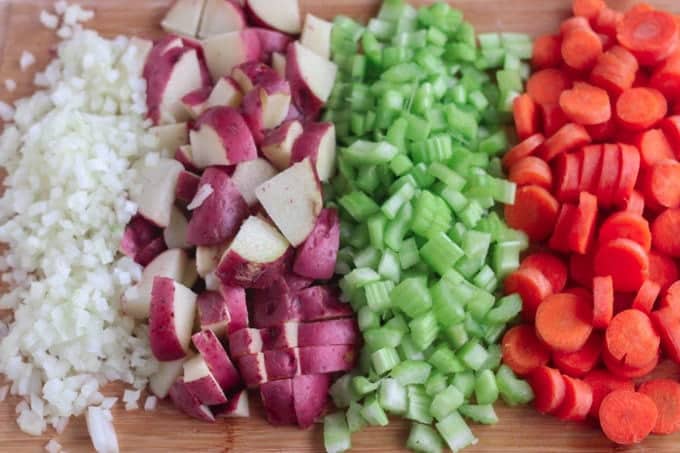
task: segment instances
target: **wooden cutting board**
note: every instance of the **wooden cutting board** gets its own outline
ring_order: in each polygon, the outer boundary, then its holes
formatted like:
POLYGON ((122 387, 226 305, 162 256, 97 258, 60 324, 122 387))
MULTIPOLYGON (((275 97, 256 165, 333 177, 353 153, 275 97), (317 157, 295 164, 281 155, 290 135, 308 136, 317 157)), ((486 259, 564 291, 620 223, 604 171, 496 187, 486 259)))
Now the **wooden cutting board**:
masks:
MULTIPOLYGON (((286 452, 295 453, 324 451, 321 425, 306 431, 290 428, 273 428, 264 421, 261 408, 257 403, 252 404, 254 415, 248 419, 221 420, 213 425, 192 420, 180 414, 166 402, 153 412, 114 410, 115 424, 122 452, 286 452)), ((601 452, 626 450, 609 443, 598 430, 585 424, 563 423, 553 418, 538 415, 531 408, 509 408, 499 404, 497 409, 501 422, 494 426, 474 426, 473 430, 481 442, 468 452, 601 452)), ((56 40, 52 32, 40 26, 38 13, 53 2, 45 0, 0 0, 0 99, 7 102, 31 93, 33 70, 43 67, 56 40), (19 70, 19 58, 23 50, 31 51, 38 59, 38 64, 25 73, 19 70), (1 82, 10 77, 19 84, 16 92, 7 94, 1 82)), ((463 10, 467 19, 474 23, 480 31, 521 31, 536 35, 555 30, 560 20, 568 15, 570 0, 459 0, 451 3, 463 10)), ((120 34, 135 34, 146 37, 155 37, 161 33, 158 25, 171 0, 82 0, 83 4, 96 11, 96 18, 87 25, 108 36, 120 34)), ((0 405, 0 453, 38 452, 55 433, 49 432, 41 438, 27 437, 16 427, 14 409, 17 401, 12 398, 0 405)), ((385 452, 402 451, 408 434, 408 422, 393 421, 388 427, 367 429, 353 436, 354 452, 385 452)), ((305 10, 327 18, 343 13, 364 20, 376 11, 380 0, 301 0, 305 10)), ((63 435, 56 438, 71 453, 92 451, 84 420, 79 418, 72 421, 63 435)), ((627 450, 642 452, 676 452, 680 450, 680 435, 666 437, 652 436, 642 445, 627 450)), ((651 3, 680 13, 680 2, 676 0, 652 0, 651 3)), ((619 10, 628 7, 632 1, 610 0, 619 10)), ((666 372, 679 378, 678 368, 667 364, 666 372)), ((113 385, 108 393, 119 396, 122 392, 121 387, 113 385)), ((411 0, 415 4, 428 2, 411 0)), ((250 401, 258 401, 254 394, 250 401)))

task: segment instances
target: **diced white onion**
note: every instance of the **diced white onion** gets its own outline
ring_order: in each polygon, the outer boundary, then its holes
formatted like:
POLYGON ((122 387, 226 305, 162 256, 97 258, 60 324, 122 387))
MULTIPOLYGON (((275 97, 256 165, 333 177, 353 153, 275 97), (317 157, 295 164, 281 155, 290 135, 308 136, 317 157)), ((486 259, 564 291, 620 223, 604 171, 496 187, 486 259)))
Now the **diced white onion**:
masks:
POLYGON ((118 453, 119 449, 117 437, 112 421, 112 416, 110 411, 95 407, 88 408, 86 419, 88 431, 94 448, 98 453, 118 453))

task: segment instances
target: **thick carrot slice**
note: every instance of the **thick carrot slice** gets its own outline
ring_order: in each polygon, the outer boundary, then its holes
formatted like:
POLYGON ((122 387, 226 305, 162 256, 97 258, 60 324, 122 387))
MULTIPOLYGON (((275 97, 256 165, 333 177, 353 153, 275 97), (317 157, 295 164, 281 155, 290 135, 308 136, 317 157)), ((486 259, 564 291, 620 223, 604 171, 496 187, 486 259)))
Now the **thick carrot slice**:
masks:
POLYGON ((649 315, 651 312, 660 292, 660 287, 657 283, 647 279, 640 288, 632 304, 632 308, 639 310, 649 315))
POLYGON ((548 243, 550 248, 557 251, 568 252, 570 251, 569 238, 572 226, 575 221, 577 213, 577 206, 565 203, 561 207, 559 215, 557 219, 553 233, 548 243))
POLYGON ((630 212, 638 215, 642 215, 644 211, 645 205, 645 201, 643 196, 637 191, 633 190, 630 195, 628 199, 623 206, 623 208, 626 212, 630 212))
POLYGON ((570 255, 569 260, 569 277, 576 283, 587 288, 592 288, 594 273, 594 254, 588 253, 584 255, 576 254, 575 253, 570 255))
POLYGON ((660 91, 667 99, 675 101, 680 99, 680 52, 676 51, 655 69, 650 80, 650 86, 660 91))
POLYGON ((541 115, 544 136, 548 137, 552 136, 568 122, 567 117, 561 109, 558 104, 543 104, 540 106, 541 110, 541 115))
POLYGON ((572 377, 582 377, 595 368, 599 361, 603 343, 602 334, 598 332, 594 331, 589 338, 583 347, 577 351, 573 352, 557 352, 553 353, 553 361, 560 371, 572 377))
POLYGON ((579 185, 579 190, 583 191, 587 191, 591 193, 596 193, 597 183, 597 179, 601 173, 603 146, 601 145, 589 145, 583 147, 578 153, 581 164, 581 171, 579 185))
POLYGON ((593 29, 598 33, 610 36, 616 36, 617 28, 623 18, 623 13, 606 7, 599 11, 598 15, 593 24, 593 29))
POLYGON ((534 392, 534 406, 539 413, 550 414, 557 410, 562 404, 565 394, 565 382, 560 372, 555 369, 544 365, 533 370, 528 377, 528 381, 534 392))
POLYGON ((650 317, 660 337, 664 352, 667 356, 676 363, 680 364, 680 313, 672 308, 668 307, 651 312, 650 317))
POLYGON ((680 208, 671 208, 664 211, 653 221, 651 226, 653 242, 653 246, 660 252, 674 258, 680 258, 680 231, 680 208))
POLYGON ((576 82, 571 89, 566 90, 561 93, 559 101, 560 106, 564 113, 572 122, 583 125, 594 125, 607 122, 611 117, 611 107, 608 93, 602 89, 586 83, 580 82, 576 82))
POLYGON ((565 19, 560 25, 560 34, 564 35, 573 30, 582 29, 592 30, 589 22, 587 18, 577 16, 565 19))
POLYGON ((522 299, 523 305, 523 315, 525 319, 530 320, 534 318, 537 307, 542 303, 544 299, 552 293, 552 287, 550 282, 544 274, 536 269, 531 268, 517 270, 506 277, 504 284, 505 292, 508 294, 518 293, 522 299))
POLYGON ((617 32, 617 38, 620 44, 632 52, 642 65, 653 65, 661 61, 670 55, 676 50, 680 36, 678 24, 672 15, 663 11, 651 10, 644 11, 632 10, 625 14, 617 32))
POLYGON ((536 103, 533 100, 528 94, 522 94, 513 100, 513 115, 517 134, 520 139, 524 139, 538 132, 538 112, 536 103))
POLYGON ((635 379, 643 377, 649 374, 655 369, 659 362, 659 356, 658 354, 647 364, 640 368, 630 367, 624 364, 612 356, 607 349, 605 344, 602 353, 602 360, 608 370, 613 374, 621 378, 630 379, 635 379))
POLYGON ((654 402, 658 410, 658 416, 654 427, 651 433, 658 434, 671 434, 680 431, 680 383, 670 379, 655 379, 644 382, 640 385, 638 392, 649 396, 654 402))
POLYGON ((533 327, 526 324, 513 327, 504 334, 501 345, 503 360, 513 371, 519 375, 527 375, 535 369, 546 365, 550 359, 550 352, 541 342, 536 335, 533 327))
POLYGON ((520 269, 535 269, 541 272, 550 282, 553 294, 559 292, 565 287, 567 279, 567 267, 562 259, 551 253, 547 252, 536 252, 526 257, 520 265, 520 269))
POLYGON ((558 69, 548 68, 539 71, 533 74, 528 80, 526 89, 529 96, 538 104, 557 104, 562 91, 571 87, 571 81, 566 74, 558 69))
POLYGON ((558 201, 565 202, 573 202, 578 198, 580 177, 580 161, 577 153, 561 153, 554 159, 555 187, 555 193, 558 201))
POLYGON ((602 9, 606 7, 606 4, 604 0, 574 0, 572 3, 572 10, 574 15, 584 17, 589 20, 595 20, 602 9))
POLYGON ((532 67, 535 69, 542 69, 559 66, 561 62, 561 36, 557 35, 542 35, 535 39, 533 48, 532 59, 532 67))
POLYGON ((680 278, 680 273, 674 260, 669 257, 654 250, 649 253, 649 279, 659 284, 660 288, 662 294, 666 292, 670 286, 680 278))
POLYGON ((554 415, 558 418, 565 421, 583 421, 587 416, 592 405, 593 395, 592 390, 588 384, 582 380, 567 376, 563 376, 565 383, 565 392, 564 399, 560 407, 555 411, 554 415))
POLYGON ((581 192, 579 195, 579 202, 571 229, 568 234, 568 244, 571 251, 582 254, 587 252, 593 241, 598 210, 598 201, 595 196, 587 192, 581 192))
POLYGON ((577 351, 583 347, 592 331, 592 308, 589 300, 577 296, 573 294, 558 293, 548 296, 539 306, 536 313, 535 325, 538 337, 552 349, 556 351, 572 352, 577 351))
POLYGON ((619 179, 620 169, 620 157, 619 146, 615 144, 605 144, 603 147, 603 154, 601 170, 598 180, 597 193, 599 203, 603 206, 611 206, 619 179))
POLYGON ((606 347, 611 356, 626 366, 636 368, 644 367, 658 354, 660 339, 656 332, 648 315, 638 310, 630 309, 621 312, 614 316, 606 330, 605 337, 606 347))
POLYGON ((634 391, 635 387, 632 380, 618 377, 605 370, 597 369, 588 373, 583 380, 590 385, 593 392, 593 403, 589 415, 596 418, 599 416, 599 409, 603 398, 613 391, 618 390, 627 390, 634 391))
POLYGON ((572 123, 568 123, 563 126, 549 138, 545 141, 539 156, 548 162, 560 154, 581 147, 590 143, 591 139, 587 131, 583 126, 572 123))
MULTIPOLYGON (((660 124, 661 128, 674 149, 678 149, 680 146, 680 114, 673 114, 675 115, 665 118, 660 124)), ((676 159, 680 153, 676 152, 676 159)))
POLYGON ((669 286, 664 295, 661 302, 660 307, 663 308, 669 307, 675 310, 680 314, 680 281, 676 281, 669 286))
POLYGON ((548 164, 543 160, 537 157, 529 156, 518 161, 509 168, 508 179, 519 186, 534 185, 550 190, 552 186, 552 172, 548 164))
POLYGON ((563 35, 561 50, 562 57, 566 65, 578 71, 584 71, 592 68, 596 63, 598 58, 603 52, 603 44, 597 34, 589 28, 572 28, 563 35))
POLYGON ((620 95, 623 91, 629 89, 633 86, 639 66, 634 56, 624 48, 619 46, 614 46, 599 57, 597 62, 590 75, 590 79, 593 84, 607 90, 611 95, 616 96, 620 95))
POLYGON ((596 328, 606 328, 613 318, 614 306, 614 296, 613 281, 611 276, 598 276, 593 278, 593 326, 596 328))
POLYGON ((667 208, 672 208, 680 206, 680 184, 677 183, 680 181, 680 163, 674 159, 667 159, 656 163, 647 171, 642 181, 643 185, 643 192, 648 203, 667 208))
POLYGON ((658 416, 658 411, 654 402, 650 397, 644 394, 629 390, 615 390, 605 396, 600 405, 599 414, 600 425, 606 437, 617 444, 628 445, 639 443, 649 435, 656 424, 656 420, 658 416))
POLYGON ((620 170, 617 185, 613 197, 613 202, 618 205, 623 203, 630 198, 637 182, 640 169, 640 157, 639 152, 634 146, 626 144, 619 143, 620 170))
POLYGON ((604 142, 614 140, 617 132, 617 127, 616 123, 612 117, 609 120, 603 123, 593 125, 589 125, 585 126, 585 127, 593 142, 604 142))
POLYGON ((595 256, 595 263, 594 267, 596 275, 601 276, 611 275, 613 280, 613 286, 616 291, 629 292, 637 291, 641 284, 647 279, 649 272, 649 262, 648 255, 642 246, 632 240, 623 238, 619 238, 605 244, 601 244, 595 256))
POLYGON ((651 129, 642 133, 636 137, 635 144, 639 151, 641 164, 644 168, 648 168, 660 161, 674 158, 673 150, 664 132, 660 129, 651 129))
POLYGON ((545 141, 545 137, 541 134, 537 133, 525 139, 507 152, 502 159, 502 163, 506 168, 510 168, 512 166, 518 161, 526 157, 533 155, 536 151, 545 141))
POLYGON ((505 210, 505 219, 510 227, 524 231, 532 241, 541 241, 546 239, 553 230, 558 213, 559 205, 553 196, 544 188, 537 186, 525 186, 518 189, 514 205, 506 205, 505 210))
POLYGON ((629 239, 639 244, 648 252, 651 248, 651 232, 649 224, 645 218, 639 215, 624 211, 617 212, 608 217, 602 224, 599 231, 599 240, 601 244, 620 238, 629 239))
POLYGON ((651 88, 639 87, 635 87, 624 91, 619 97, 616 103, 616 116, 620 124, 625 127, 635 131, 645 130, 652 127, 665 117, 668 108, 666 99, 659 91, 651 88))

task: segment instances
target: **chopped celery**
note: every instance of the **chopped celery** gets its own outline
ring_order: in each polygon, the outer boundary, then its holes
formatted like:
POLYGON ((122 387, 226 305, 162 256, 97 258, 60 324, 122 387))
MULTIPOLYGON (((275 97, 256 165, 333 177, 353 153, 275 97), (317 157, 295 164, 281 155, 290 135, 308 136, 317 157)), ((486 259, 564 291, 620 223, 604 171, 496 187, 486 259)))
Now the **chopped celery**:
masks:
POLYGON ((468 446, 476 444, 478 440, 474 435, 458 412, 453 412, 447 416, 447 417, 436 423, 436 428, 449 447, 454 453, 468 446))
POLYGON ((374 393, 366 399, 360 412, 362 416, 370 426, 386 426, 389 421, 387 416, 383 409, 380 405, 377 397, 374 393))
POLYGON ((351 448, 351 435, 344 413, 335 413, 324 416, 324 445, 327 453, 338 453, 350 450, 351 448))
POLYGON ((408 403, 406 387, 394 379, 387 378, 381 381, 380 388, 378 394, 379 402, 383 409, 390 413, 397 414, 403 414, 406 412, 408 403))
POLYGON ((534 394, 531 387, 527 382, 516 377, 513 371, 506 365, 502 365, 496 373, 496 381, 499 391, 505 402, 511 405, 526 404, 533 400, 534 394))
POLYGON ((444 418, 450 414, 463 404, 464 400, 464 395, 455 386, 451 385, 433 397, 430 409, 431 414, 435 419, 440 420, 444 418))
POLYGON ((408 405, 405 417, 411 420, 417 421, 426 424, 432 423, 432 416, 430 413, 430 407, 433 399, 427 394, 423 386, 419 385, 411 385, 407 387, 408 405))
POLYGON ((429 363, 421 360, 404 360, 393 368, 391 372, 391 376, 402 385, 423 384, 427 381, 430 375, 432 367, 429 363))
POLYGON ((351 433, 357 432, 363 428, 367 423, 361 414, 362 406, 355 402, 351 402, 348 409, 346 413, 346 418, 348 427, 351 433))
POLYGON ((457 409, 463 416, 481 424, 496 424, 498 421, 498 417, 495 412, 493 407, 490 403, 485 405, 478 404, 474 405, 463 405, 457 409))
POLYGON ((458 388, 463 394, 467 399, 473 394, 475 387, 475 376, 473 371, 466 371, 459 373, 455 374, 452 380, 452 384, 458 388))
POLYGON ((475 384, 475 397, 477 404, 492 404, 498 399, 499 393, 498 387, 496 383, 496 379, 493 371, 487 369, 477 373, 475 384))
POLYGON ((406 446, 411 450, 422 453, 441 453, 443 448, 443 443, 438 433, 430 426, 415 422, 412 425, 406 446))

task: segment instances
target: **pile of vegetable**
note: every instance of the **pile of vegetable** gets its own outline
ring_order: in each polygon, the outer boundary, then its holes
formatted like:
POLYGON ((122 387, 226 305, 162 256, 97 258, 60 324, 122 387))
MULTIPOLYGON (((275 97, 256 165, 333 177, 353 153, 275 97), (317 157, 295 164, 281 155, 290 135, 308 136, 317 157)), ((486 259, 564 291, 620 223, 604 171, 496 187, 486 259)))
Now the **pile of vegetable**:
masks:
POLYGON ((527 92, 513 100, 513 111, 518 135, 523 141, 502 158, 510 179, 519 186, 514 205, 504 208, 507 224, 524 231, 539 250, 524 258, 519 269, 505 279, 505 293, 522 296, 524 324, 511 328, 503 338, 503 362, 518 374, 528 378, 536 395, 535 406, 541 412, 574 421, 597 418, 606 437, 619 444, 638 443, 651 433, 668 434, 680 430, 680 384, 674 380, 652 379, 636 388, 633 379, 646 378, 664 356, 680 364, 680 283, 676 259, 680 257, 680 196, 678 150, 680 146, 680 117, 675 115, 680 97, 680 28, 676 17, 641 3, 622 14, 609 8, 602 0, 573 0, 574 16, 562 22, 559 34, 543 36, 536 40, 532 60, 536 72, 528 79, 527 92))
POLYGON ((522 60, 531 57, 532 46, 529 37, 516 34, 488 34, 477 36, 460 12, 441 2, 418 10, 399 0, 388 0, 365 27, 346 17, 337 17, 332 35, 333 58, 340 71, 323 119, 335 122, 338 139, 338 174, 326 189, 326 197, 336 202, 339 210, 341 247, 336 267, 344 297, 356 312, 364 342, 357 369, 339 379, 330 390, 336 406, 347 410, 325 417, 326 451, 343 451, 351 447, 350 435, 366 425, 386 425, 390 413, 413 421, 407 447, 418 451, 439 452, 445 444, 454 451, 478 442, 463 418, 490 425, 498 421, 492 405, 500 396, 509 404, 524 404, 533 398, 531 388, 501 363, 500 337, 522 308, 519 296, 495 297, 503 278, 518 267, 520 253, 527 245, 526 235, 507 227, 497 213, 498 204, 513 204, 516 186, 501 177, 500 157, 511 139, 504 128, 511 118, 512 101, 521 91, 529 68, 522 60))

